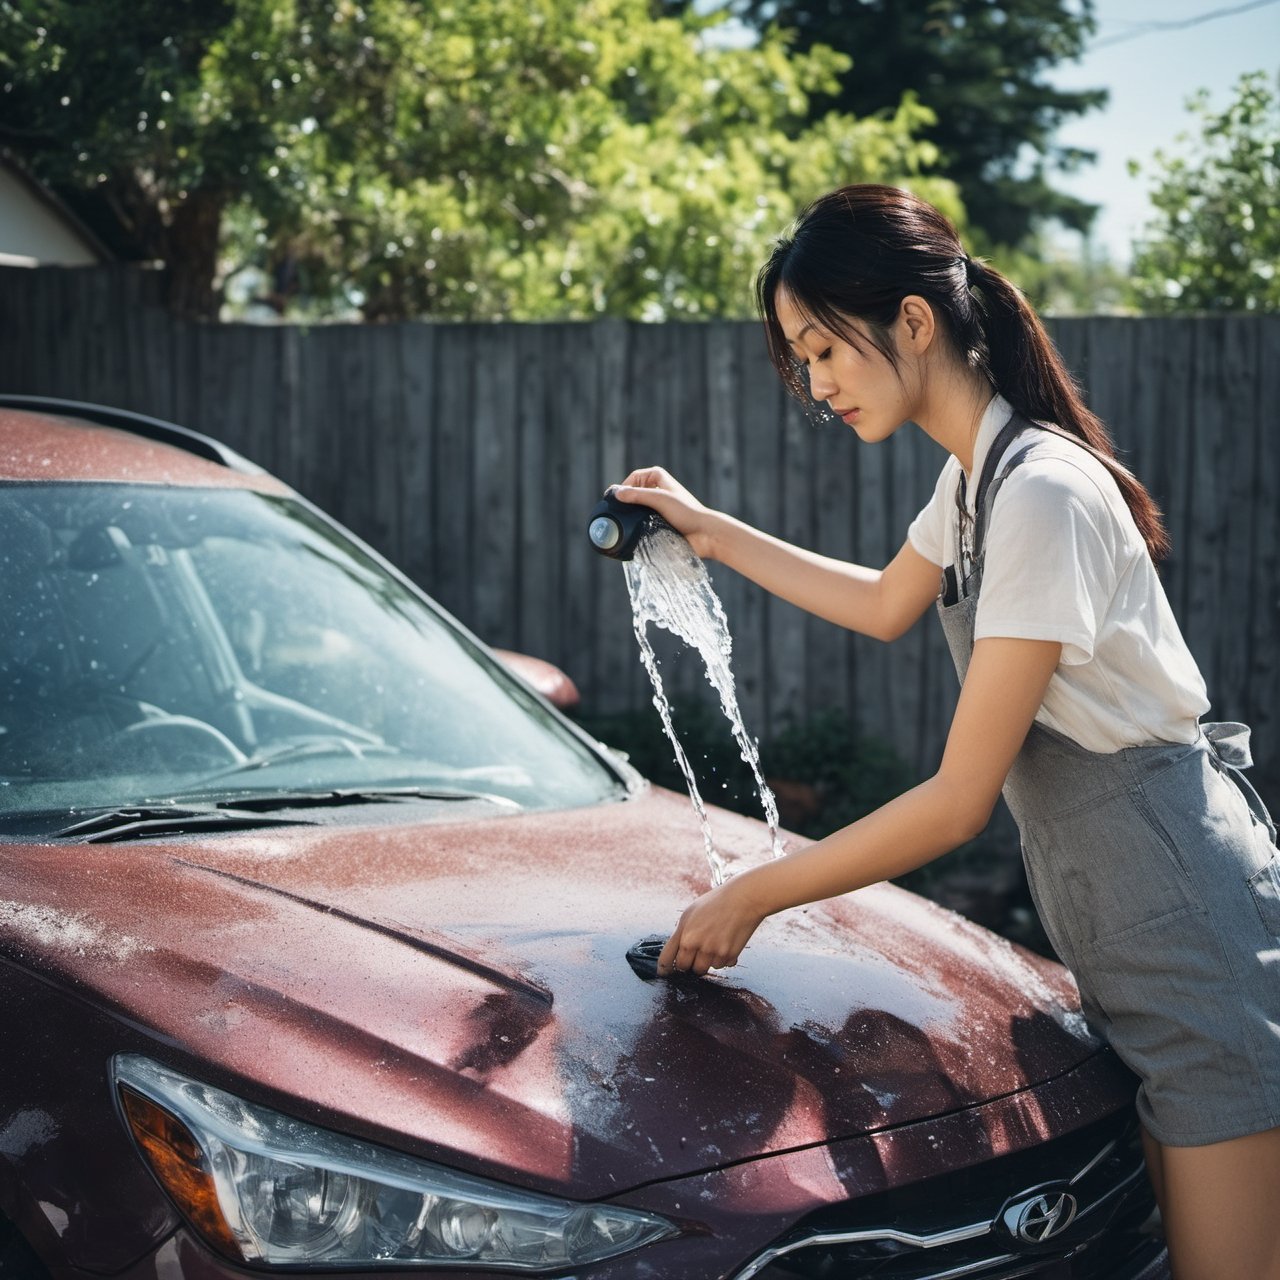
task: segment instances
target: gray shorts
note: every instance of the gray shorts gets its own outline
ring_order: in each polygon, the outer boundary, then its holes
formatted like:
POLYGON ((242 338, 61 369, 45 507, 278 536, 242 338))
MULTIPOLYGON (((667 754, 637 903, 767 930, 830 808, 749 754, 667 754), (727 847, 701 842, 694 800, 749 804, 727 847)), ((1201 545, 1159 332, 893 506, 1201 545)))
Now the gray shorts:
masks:
POLYGON ((1280 866, 1272 823, 1248 783, 1227 763, 1230 753, 1203 736, 1197 743, 1138 747, 1107 755, 1089 753, 1060 735, 1035 725, 1012 773, 1005 793, 1019 823, 1032 893, 1053 946, 1078 979, 1085 1015, 1141 1080, 1137 1103, 1141 1119, 1154 1138, 1168 1145, 1202 1145, 1280 1126, 1280 866))

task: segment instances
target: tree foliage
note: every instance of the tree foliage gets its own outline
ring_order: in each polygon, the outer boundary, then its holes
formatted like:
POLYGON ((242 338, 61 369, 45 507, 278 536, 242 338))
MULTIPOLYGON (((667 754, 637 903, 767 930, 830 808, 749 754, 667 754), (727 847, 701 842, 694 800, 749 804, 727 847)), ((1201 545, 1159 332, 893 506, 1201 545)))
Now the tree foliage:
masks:
POLYGON ((875 120, 811 111, 815 96, 834 94, 847 58, 816 45, 799 54, 776 32, 747 49, 714 39, 722 15, 654 17, 649 0, 378 0, 0 0, 0 139, 129 255, 161 259, 175 276, 177 306, 205 315, 216 312, 216 273, 256 264, 323 310, 357 304, 369 318, 745 314, 753 270, 801 201, 851 179, 904 182, 962 217, 953 184, 926 174, 936 151, 919 136, 933 116, 909 97, 875 120))
POLYGON ((918 3, 884 0, 728 0, 735 12, 764 33, 779 27, 793 31, 799 48, 826 45, 851 55, 852 67, 842 75, 835 99, 815 98, 814 110, 835 108, 862 117, 893 108, 907 91, 934 111, 935 119, 924 135, 939 148, 941 171, 957 183, 971 222, 994 245, 1028 246, 1037 228, 1054 218, 1079 231, 1088 228, 1097 207, 1052 189, 1053 173, 1073 171, 1094 158, 1093 153, 1056 144, 1053 136, 1063 122, 1104 104, 1106 90, 1073 91, 1056 88, 1043 79, 1047 69, 1079 57, 1095 27, 1092 0, 922 0, 918 3))
POLYGON ((1212 111, 1206 90, 1188 100, 1188 108, 1199 123, 1199 134, 1181 134, 1181 152, 1158 151, 1149 167, 1155 183, 1150 198, 1157 213, 1137 245, 1132 270, 1134 290, 1141 306, 1151 311, 1275 311, 1280 309, 1280 96, 1266 72, 1254 72, 1239 79, 1232 101, 1221 111, 1212 111))

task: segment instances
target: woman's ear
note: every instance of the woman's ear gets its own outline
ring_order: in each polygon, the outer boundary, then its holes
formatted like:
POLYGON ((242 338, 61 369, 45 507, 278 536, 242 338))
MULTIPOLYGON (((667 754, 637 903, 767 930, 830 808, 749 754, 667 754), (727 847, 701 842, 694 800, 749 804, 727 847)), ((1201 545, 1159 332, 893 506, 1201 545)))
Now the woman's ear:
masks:
POLYGON ((936 332, 936 319, 932 306, 920 295, 907 295, 901 302, 895 327, 897 331, 898 349, 921 356, 932 345, 936 332))

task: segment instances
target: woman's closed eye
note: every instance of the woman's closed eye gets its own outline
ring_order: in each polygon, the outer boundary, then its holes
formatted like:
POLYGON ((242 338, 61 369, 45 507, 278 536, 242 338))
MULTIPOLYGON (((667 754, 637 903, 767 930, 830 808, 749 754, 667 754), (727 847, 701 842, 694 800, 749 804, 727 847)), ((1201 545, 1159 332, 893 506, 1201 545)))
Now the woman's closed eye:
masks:
POLYGON ((791 356, 797 374, 806 375, 813 365, 829 359, 832 353, 832 347, 829 346, 816 355, 811 357, 798 351, 791 356))

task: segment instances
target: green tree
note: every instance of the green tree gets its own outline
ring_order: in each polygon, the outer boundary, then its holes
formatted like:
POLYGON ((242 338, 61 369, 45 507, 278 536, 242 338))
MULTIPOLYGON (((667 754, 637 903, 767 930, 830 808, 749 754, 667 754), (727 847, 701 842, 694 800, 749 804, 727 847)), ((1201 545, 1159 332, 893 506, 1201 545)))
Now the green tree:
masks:
MULTIPOLYGON (((1150 198, 1157 213, 1136 245, 1132 270, 1133 290, 1140 306, 1151 311, 1274 311, 1280 308, 1280 98, 1270 77, 1260 70, 1240 78, 1232 100, 1221 112, 1212 111, 1207 91, 1201 91, 1188 100, 1188 109, 1199 123, 1199 135, 1181 134, 1181 152, 1158 151, 1148 167, 1155 181, 1150 198)), ((1142 167, 1131 161, 1130 171, 1138 175, 1142 167)))
MULTIPOLYGON (((1080 57, 1095 26, 1092 0, 924 0, 914 4, 895 0, 725 0, 731 9, 763 33, 778 27, 793 32, 798 49, 826 45, 852 56, 852 67, 842 75, 835 97, 815 97, 812 106, 818 113, 834 107, 862 118, 893 107, 909 91, 936 116, 924 135, 940 150, 940 170, 957 183, 972 226, 991 244, 1030 247, 1035 231, 1051 218, 1085 231, 1097 207, 1053 189, 1053 173, 1070 172, 1095 158, 1091 152, 1055 144, 1054 136, 1061 123, 1104 104, 1106 90, 1071 91, 1047 84, 1043 73, 1060 63, 1080 57)), ((693 0, 669 0, 670 8, 693 0)))
POLYGON ((231 4, 142 0, 132 6, 75 5, 55 0, 0 0, 0 142, 76 206, 110 247, 126 256, 184 263, 175 283, 184 309, 201 307, 191 291, 195 279, 212 277, 216 259, 218 224, 228 187, 241 183, 240 158, 261 148, 258 120, 219 120, 200 91, 199 68, 211 38, 229 17, 231 4))
POLYGON ((1038 312, 1051 316, 1068 316, 1131 313, 1133 309, 1128 274, 1113 263, 1104 249, 1100 251, 1087 242, 1081 247, 1070 247, 1044 232, 1028 247, 1021 250, 997 245, 986 254, 996 267, 1018 285, 1038 312))
POLYGON ((78 209, 107 242, 125 258, 158 260, 168 267, 174 308, 206 316, 215 310, 214 283, 225 215, 239 201, 247 201, 274 224, 287 223, 315 194, 310 166, 319 149, 308 137, 319 133, 335 163, 386 159, 400 71, 394 59, 419 32, 408 4, 376 5, 367 12, 346 0, 325 4, 304 0, 0 0, 0 141, 78 209))
POLYGON ((648 0, 443 0, 365 0, 0 0, 0 139, 129 255, 160 259, 170 268, 175 306, 201 315, 217 314, 217 271, 253 265, 300 284, 319 311, 358 305, 368 318, 745 314, 753 270, 800 201, 852 179, 906 182, 962 218, 953 184, 927 174, 936 150, 919 137, 933 116, 909 97, 875 120, 810 111, 814 95, 832 95, 848 59, 818 45, 798 54, 776 33, 749 48, 730 48, 713 38, 723 15, 654 17, 648 0))

